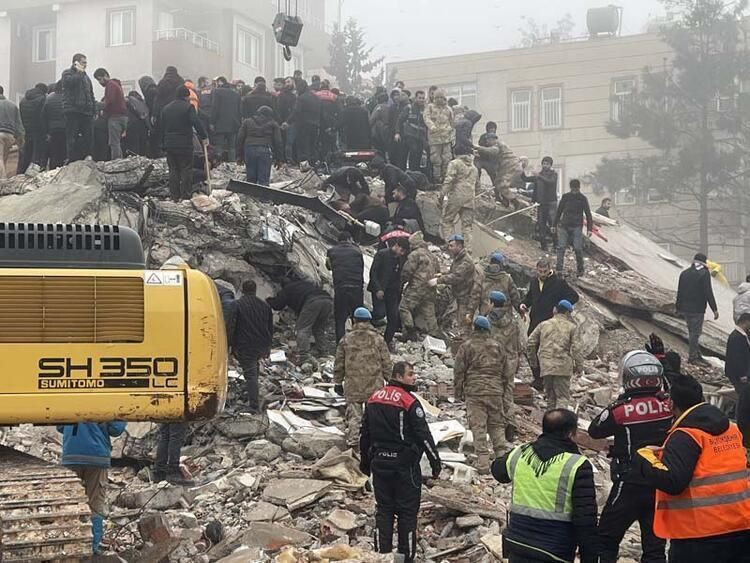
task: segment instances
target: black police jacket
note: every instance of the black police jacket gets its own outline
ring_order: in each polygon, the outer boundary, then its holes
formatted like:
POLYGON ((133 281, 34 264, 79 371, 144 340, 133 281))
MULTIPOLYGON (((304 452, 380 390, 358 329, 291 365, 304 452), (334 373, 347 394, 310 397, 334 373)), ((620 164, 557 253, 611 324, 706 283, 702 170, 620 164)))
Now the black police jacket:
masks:
POLYGON ((360 467, 365 474, 370 475, 371 464, 374 460, 391 462, 396 464, 411 465, 419 462, 423 453, 426 454, 434 473, 439 473, 441 461, 425 418, 425 414, 418 400, 411 393, 415 388, 391 379, 387 385, 377 391, 369 398, 363 415, 360 439, 360 448, 361 456, 360 467))
POLYGON ((610 449, 610 457, 612 457, 611 472, 613 481, 624 481, 635 484, 647 484, 640 477, 630 471, 633 457, 639 448, 649 445, 662 446, 672 422, 673 417, 667 396, 657 391, 646 391, 634 392, 630 391, 624 394, 600 413, 590 424, 588 431, 592 438, 601 439, 614 436, 614 444, 610 449))

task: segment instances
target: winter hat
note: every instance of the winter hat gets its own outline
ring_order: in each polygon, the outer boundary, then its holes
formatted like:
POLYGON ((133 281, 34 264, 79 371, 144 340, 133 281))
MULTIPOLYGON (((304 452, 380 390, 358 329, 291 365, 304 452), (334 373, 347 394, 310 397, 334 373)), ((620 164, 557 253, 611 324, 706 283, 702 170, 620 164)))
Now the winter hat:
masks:
POLYGON ((477 316, 474 320, 474 328, 481 330, 489 331, 491 328, 489 320, 483 316, 477 316))
POLYGON ((498 251, 494 252, 490 255, 490 262, 503 265, 506 261, 505 255, 498 251))
POLYGON ((559 311, 573 312, 573 304, 568 300, 562 299, 564 300, 559 301, 557 305, 558 312, 559 311))
POLYGON ((698 262, 705 263, 707 262, 707 256, 703 253, 696 253, 693 260, 698 262))
POLYGON ((493 303, 504 304, 507 302, 507 297, 503 292, 499 291, 490 291, 489 298, 493 303))
POLYGON ((354 319, 361 320, 372 320, 372 316, 370 312, 367 308, 363 307, 358 307, 353 313, 354 319))

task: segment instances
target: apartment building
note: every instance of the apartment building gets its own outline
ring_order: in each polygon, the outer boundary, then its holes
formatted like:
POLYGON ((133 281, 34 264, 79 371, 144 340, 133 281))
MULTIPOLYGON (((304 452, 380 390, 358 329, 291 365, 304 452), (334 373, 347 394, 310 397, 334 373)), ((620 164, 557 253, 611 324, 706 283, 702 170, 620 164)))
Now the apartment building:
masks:
POLYGON ((80 51, 88 56, 90 71, 102 65, 128 89, 135 88, 139 76, 152 75, 158 80, 168 65, 176 66, 182 76, 196 80, 200 76, 214 77, 220 75, 252 83, 255 76, 264 75, 269 80, 276 76, 289 75, 297 68, 312 74, 327 65, 329 36, 326 31, 325 0, 297 0, 297 9, 305 24, 299 46, 293 49, 293 59, 288 62, 284 60, 272 34, 271 23, 277 11, 277 0, 96 0, 0 0, 0 81, 9 97, 16 99, 37 82, 53 83, 71 63, 72 55, 80 51))
MULTIPOLYGON (((438 84, 461 103, 479 111, 484 117, 475 128, 476 138, 488 120, 498 122, 500 138, 518 155, 526 155, 537 165, 544 155, 553 156, 560 177, 559 193, 566 191, 569 179, 579 177, 594 209, 608 193, 594 193, 592 173, 603 157, 614 158, 650 154, 654 148, 637 138, 619 139, 606 131, 607 121, 618 118, 621 107, 638 84, 644 67, 662 67, 671 57, 671 51, 654 32, 629 36, 590 37, 523 48, 438 58, 399 62, 389 65, 389 75, 395 68, 397 79, 404 81, 412 91, 438 84)), ((681 257, 692 258, 698 242, 698 212, 695 200, 665 202, 657 191, 641 190, 620 190, 614 196, 616 217, 631 224, 681 257)), ((744 280, 746 266, 750 266, 750 242, 745 240, 746 222, 742 215, 712 209, 710 256, 721 263, 733 284, 744 280)))

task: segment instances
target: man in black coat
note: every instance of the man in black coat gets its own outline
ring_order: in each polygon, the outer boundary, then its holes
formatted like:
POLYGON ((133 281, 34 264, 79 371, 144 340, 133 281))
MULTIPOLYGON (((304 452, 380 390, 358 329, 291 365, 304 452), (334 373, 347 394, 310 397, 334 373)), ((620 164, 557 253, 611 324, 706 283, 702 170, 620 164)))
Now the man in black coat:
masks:
POLYGON ((91 156, 93 133, 93 121, 96 110, 96 105, 91 81, 86 73, 87 59, 85 55, 78 53, 73 56, 73 64, 62 73, 63 110, 66 124, 66 148, 67 158, 70 162, 83 159, 87 156, 91 156))
POLYGON ((159 121, 159 132, 162 148, 166 152, 169 171, 169 185, 170 193, 174 201, 190 198, 192 190, 193 134, 194 129, 203 144, 207 143, 207 134, 198 118, 195 108, 189 102, 189 89, 185 86, 180 86, 177 90, 177 98, 163 109, 159 121))
POLYGON ((321 122, 321 101, 308 87, 306 82, 301 79, 297 82, 297 101, 294 111, 287 122, 294 125, 297 148, 297 157, 300 163, 305 162, 313 165, 317 149, 318 134, 321 122))
POLYGON ((348 202, 352 195, 356 197, 361 194, 370 195, 370 189, 366 179, 362 171, 358 168, 354 166, 343 166, 333 171, 331 175, 326 179, 322 186, 323 190, 328 186, 333 186, 340 199, 348 202))
POLYGON ((384 181, 385 203, 389 204, 394 201, 393 192, 397 186, 400 185, 407 189, 407 196, 416 198, 417 185, 414 178, 397 166, 392 164, 387 164, 381 156, 377 156, 370 162, 370 167, 379 174, 380 178, 384 181))
POLYGON ((42 125, 47 144, 47 151, 50 170, 58 168, 62 166, 66 158, 66 147, 65 118, 63 112, 63 103, 62 84, 58 81, 53 87, 46 98, 42 112, 42 125))
POLYGON ((138 155, 145 156, 148 152, 149 135, 151 127, 151 121, 148 106, 139 92, 134 90, 130 92, 126 98, 126 102, 128 113, 128 123, 125 140, 125 150, 130 153, 138 155))
POLYGON ((537 278, 531 280, 528 290, 520 306, 520 312, 524 315, 529 311, 530 318, 529 335, 541 322, 551 319, 553 315, 553 310, 560 300, 567 300, 574 305, 579 299, 577 292, 573 289, 551 269, 551 262, 546 258, 542 258, 536 263, 537 278))
MULTIPOLYGON (((170 103, 176 99, 177 88, 181 86, 185 85, 185 81, 179 74, 175 66, 167 66, 164 75, 158 84, 155 92, 152 110, 152 114, 157 122, 162 110, 170 103)), ((141 81, 146 81, 151 77, 142 77, 139 81, 145 99, 148 103, 151 94, 143 91, 144 85, 141 81)))
POLYGON ((350 151, 370 149, 372 145, 370 137, 370 129, 369 116, 360 98, 350 96, 346 99, 346 103, 341 118, 341 133, 345 149, 350 151))
POLYGON ((287 307, 293 310, 297 316, 296 331, 298 361, 300 365, 310 359, 311 339, 314 337, 318 355, 324 355, 328 353, 327 333, 332 309, 332 301, 328 293, 311 282, 305 280, 293 281, 286 279, 282 281, 282 290, 274 297, 267 298, 268 303, 275 311, 280 311, 287 307))
POLYGON ((422 91, 417 91, 413 102, 408 104, 401 112, 396 123, 396 132, 394 136, 394 140, 403 144, 406 155, 405 160, 402 156, 402 162, 407 161, 409 170, 419 171, 421 168, 422 157, 427 143, 427 127, 425 123, 423 114, 425 107, 425 93, 422 91))
MULTIPOLYGON (((262 77, 255 78, 255 87, 251 92, 242 98, 242 118, 245 119, 255 116, 259 108, 263 106, 269 107, 275 110, 276 106, 276 102, 275 98, 267 89, 266 80, 262 77)), ((277 114, 274 110, 274 119, 277 120, 277 114)))
POLYGON ((553 221, 556 214, 557 206, 557 196, 558 174, 552 167, 553 163, 553 159, 549 156, 545 156, 542 160, 542 169, 539 174, 535 177, 533 199, 534 202, 539 204, 537 211, 537 222, 540 246, 543 251, 547 251, 548 239, 555 243, 555 237, 553 233, 553 221))
POLYGON ((212 92, 211 125, 211 130, 214 136, 214 143, 223 160, 232 162, 236 161, 236 137, 241 124, 241 100, 240 95, 227 81, 225 77, 219 77, 217 81, 217 88, 212 92))
POLYGON ((587 236, 591 236, 593 228, 593 220, 587 197, 581 193, 580 181, 573 178, 570 182, 570 191, 563 195, 559 203, 553 224, 558 239, 557 258, 557 272, 563 272, 565 254, 569 242, 572 242, 575 253, 577 269, 577 274, 580 278, 584 273, 582 219, 585 215, 587 230, 587 236))
POLYGON ((399 308, 401 293, 401 271, 404 262, 404 258, 409 252, 409 239, 394 239, 387 247, 379 251, 375 256, 370 271, 370 281, 367 289, 372 293, 373 307, 373 320, 381 319, 386 315, 387 323, 384 338, 387 344, 392 348, 392 341, 400 323, 399 308))
POLYGON ((297 101, 297 96, 295 92, 294 80, 288 76, 284 81, 284 85, 276 97, 276 111, 279 117, 279 121, 282 125, 282 133, 285 150, 285 160, 288 164, 294 162, 294 143, 295 139, 294 132, 294 127, 288 123, 291 116, 295 109, 297 101))
POLYGON ((256 296, 257 286, 254 280, 243 282, 242 289, 243 296, 235 302, 234 312, 236 316, 234 331, 230 344, 234 355, 240 364, 246 384, 250 412, 259 412, 260 408, 258 379, 259 373, 259 359, 269 355, 274 330, 272 310, 268 304, 256 296))
POLYGON ((706 263, 708 258, 702 253, 697 253, 694 257, 692 265, 681 273, 678 284, 676 311, 685 318, 688 330, 689 352, 688 362, 701 365, 708 365, 700 352, 699 340, 702 330, 706 308, 707 304, 714 313, 714 320, 718 320, 719 314, 711 284, 711 276, 706 263))
POLYGON ((394 199, 397 203, 396 207, 393 213, 392 222, 395 225, 404 225, 411 232, 416 232, 416 228, 425 233, 425 228, 421 212, 414 198, 408 197, 406 189, 402 186, 398 186, 393 193, 394 199))
POLYGON ((25 142, 22 151, 17 170, 18 174, 23 174, 32 163, 43 167, 46 160, 46 146, 44 130, 43 109, 46 100, 47 84, 39 83, 33 88, 28 90, 18 106, 21 118, 26 134, 25 142))
POLYGON ((352 242, 352 235, 348 232, 342 231, 338 238, 338 244, 327 251, 326 267, 332 271, 334 287, 334 309, 336 344, 340 341, 345 333, 346 320, 351 317, 355 309, 363 305, 364 269, 364 264, 362 252, 357 245, 352 242))
POLYGON ((726 347, 725 374, 734 387, 738 397, 736 409, 736 418, 738 426, 743 435, 744 446, 750 449, 750 313, 742 313, 737 321, 735 330, 729 336, 726 347))
POLYGON ((472 137, 473 128, 482 116, 477 112, 473 110, 468 110, 456 123, 456 141, 454 151, 456 154, 460 154, 460 151, 469 151, 462 154, 470 154, 474 147, 472 137))

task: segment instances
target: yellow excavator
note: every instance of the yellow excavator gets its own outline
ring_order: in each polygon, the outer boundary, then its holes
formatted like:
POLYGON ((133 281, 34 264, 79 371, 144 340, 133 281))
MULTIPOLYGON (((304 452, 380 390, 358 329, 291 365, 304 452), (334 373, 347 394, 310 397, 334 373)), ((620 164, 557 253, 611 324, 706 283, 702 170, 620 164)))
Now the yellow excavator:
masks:
MULTIPOLYGON (((223 410, 227 384, 227 344, 222 310, 213 281, 202 273, 187 267, 169 270, 146 270, 142 243, 136 232, 125 227, 100 225, 0 223, 0 426, 27 423, 44 425, 113 421, 186 421, 210 418, 223 410)), ((70 559, 91 555, 91 522, 85 491, 76 476, 68 470, 6 447, 0 447, 0 558, 1 562, 70 559)))

